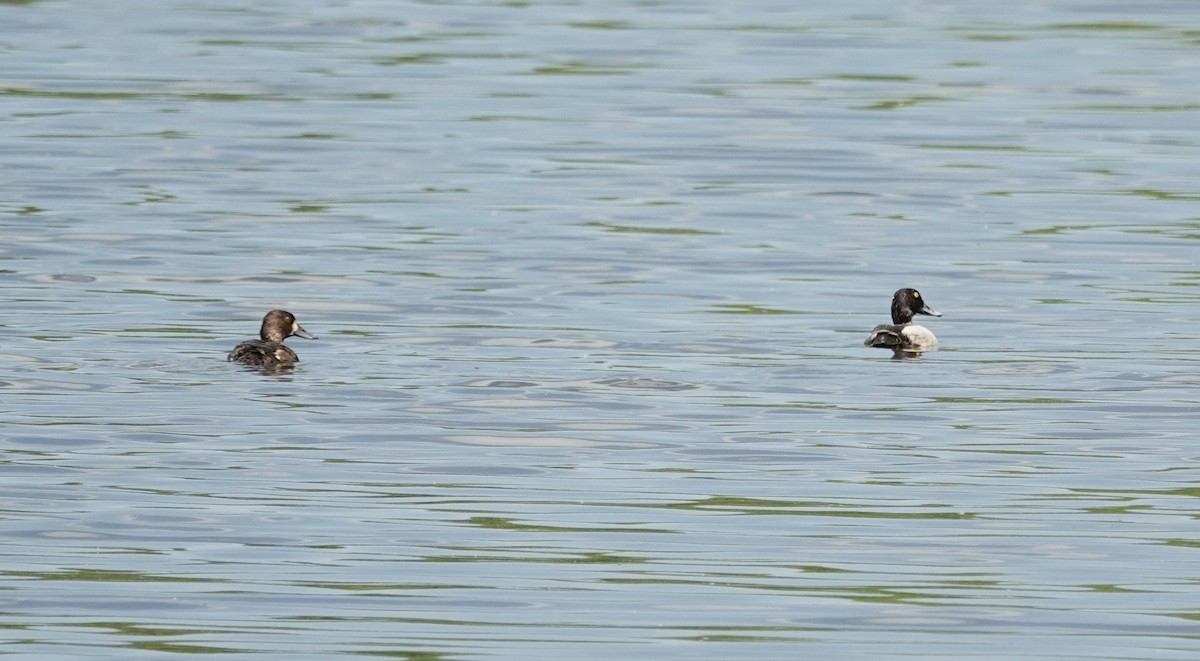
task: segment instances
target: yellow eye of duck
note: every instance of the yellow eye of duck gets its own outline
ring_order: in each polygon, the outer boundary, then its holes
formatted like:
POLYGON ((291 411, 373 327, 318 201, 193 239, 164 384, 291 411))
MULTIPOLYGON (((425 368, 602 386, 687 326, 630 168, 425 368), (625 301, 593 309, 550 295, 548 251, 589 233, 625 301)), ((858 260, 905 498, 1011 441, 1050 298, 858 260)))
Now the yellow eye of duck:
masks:
POLYGON ((920 298, 920 296, 919 292, 913 291, 914 298, 920 298))

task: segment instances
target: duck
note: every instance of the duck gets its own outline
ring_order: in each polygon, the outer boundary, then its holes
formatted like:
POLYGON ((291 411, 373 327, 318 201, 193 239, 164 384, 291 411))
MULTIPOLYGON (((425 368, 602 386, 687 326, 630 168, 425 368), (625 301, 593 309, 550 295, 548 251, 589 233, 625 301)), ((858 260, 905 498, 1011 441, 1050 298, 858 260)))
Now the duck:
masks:
POLYGON ((302 328, 292 313, 277 309, 269 312, 264 316, 258 340, 247 340, 237 345, 228 355, 227 360, 254 366, 260 366, 272 369, 291 366, 299 361, 297 354, 283 343, 287 337, 295 336, 314 340, 318 338, 302 328))
POLYGON ((913 317, 918 314, 940 317, 940 313, 928 306, 918 290, 910 288, 901 288, 894 293, 891 306, 892 324, 884 324, 876 326, 864 342, 866 346, 892 349, 899 354, 903 352, 917 353, 934 349, 937 345, 937 339, 930 330, 922 326, 912 323, 913 317))

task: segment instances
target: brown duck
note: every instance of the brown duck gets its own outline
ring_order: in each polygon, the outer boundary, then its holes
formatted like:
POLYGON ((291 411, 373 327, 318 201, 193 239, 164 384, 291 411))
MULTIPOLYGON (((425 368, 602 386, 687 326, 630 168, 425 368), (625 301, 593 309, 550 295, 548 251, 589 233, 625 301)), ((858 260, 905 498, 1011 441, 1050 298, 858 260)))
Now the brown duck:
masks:
POLYGON ((296 336, 308 339, 317 339, 317 337, 304 330, 291 313, 281 310, 272 310, 264 316, 260 332, 260 340, 247 340, 237 345, 229 354, 227 360, 244 364, 272 368, 292 365, 300 360, 294 351, 282 343, 287 337, 296 336))

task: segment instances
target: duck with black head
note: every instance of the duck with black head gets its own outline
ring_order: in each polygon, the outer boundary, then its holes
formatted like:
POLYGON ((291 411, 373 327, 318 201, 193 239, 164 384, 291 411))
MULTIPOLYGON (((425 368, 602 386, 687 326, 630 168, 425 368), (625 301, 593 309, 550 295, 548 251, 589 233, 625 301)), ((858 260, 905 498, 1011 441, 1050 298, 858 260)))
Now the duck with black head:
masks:
POLYGON ((893 349, 898 355, 905 353, 918 353, 936 348, 937 340, 933 333, 924 327, 911 322, 916 313, 940 318, 941 314, 927 305, 922 295, 916 289, 902 288, 894 293, 891 308, 892 324, 877 325, 863 343, 867 346, 893 349))
POLYGON ((293 366, 299 359, 294 351, 282 343, 288 337, 295 336, 308 339, 318 338, 304 330, 297 321, 294 315, 284 310, 273 310, 265 314, 260 331, 260 339, 245 341, 239 344, 229 353, 227 360, 253 366, 259 366, 271 369, 293 366))

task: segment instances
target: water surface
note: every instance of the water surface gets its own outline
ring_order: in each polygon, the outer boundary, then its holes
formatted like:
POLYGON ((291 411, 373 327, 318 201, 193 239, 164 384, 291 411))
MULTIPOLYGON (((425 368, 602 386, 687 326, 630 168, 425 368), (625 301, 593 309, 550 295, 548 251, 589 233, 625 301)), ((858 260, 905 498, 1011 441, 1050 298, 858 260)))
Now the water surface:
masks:
POLYGON ((1200 27, 1188 3, 1023 2, 1011 7, 865 1, 810 8, 787 2, 593 3, 161 2, 152 13, 124 3, 43 1, 1 4, 0 241, 3 615, 7 652, 24 656, 469 659, 754 658, 1194 659, 1200 648, 1196 599, 1196 400, 1197 220, 1194 179, 1200 27), (927 321, 942 349, 908 361, 860 346, 898 286, 916 286, 945 317, 927 321), (223 362, 270 308, 291 309, 319 341, 291 340, 303 361, 297 370, 269 376, 223 362))

